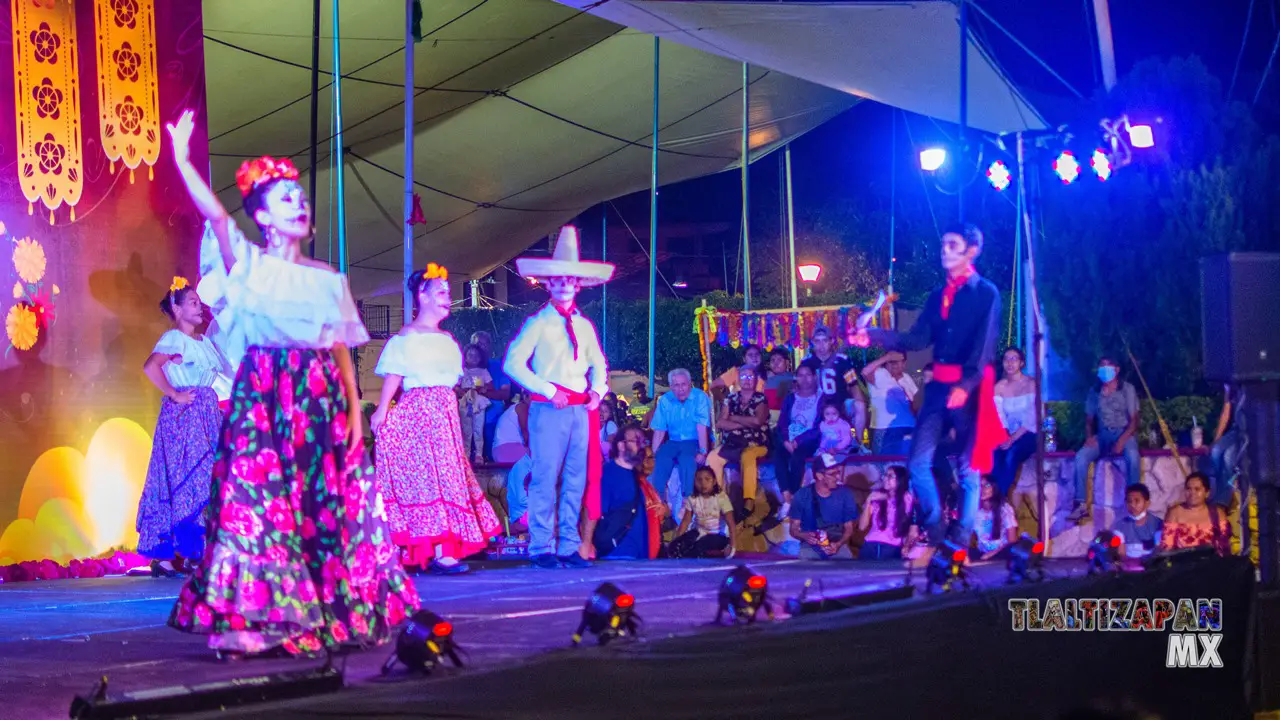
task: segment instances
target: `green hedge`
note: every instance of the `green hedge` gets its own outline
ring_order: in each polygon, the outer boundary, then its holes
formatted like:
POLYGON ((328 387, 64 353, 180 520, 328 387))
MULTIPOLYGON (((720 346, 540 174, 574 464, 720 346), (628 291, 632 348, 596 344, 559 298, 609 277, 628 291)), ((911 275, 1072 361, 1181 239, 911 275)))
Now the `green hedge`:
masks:
MULTIPOLYGON (((1180 396, 1157 402, 1160 412, 1176 440, 1181 444, 1187 443, 1194 416, 1204 430, 1204 443, 1211 444, 1222 405, 1221 398, 1198 396, 1180 396)), ((1084 442, 1084 402, 1047 402, 1047 410, 1054 418, 1057 425, 1057 445, 1060 450, 1078 449, 1084 442)), ((1147 437, 1147 430, 1156 425, 1156 413, 1150 400, 1144 398, 1140 404, 1139 444, 1143 447, 1150 447, 1147 437)), ((1160 436, 1155 447, 1163 447, 1166 441, 1160 436)))

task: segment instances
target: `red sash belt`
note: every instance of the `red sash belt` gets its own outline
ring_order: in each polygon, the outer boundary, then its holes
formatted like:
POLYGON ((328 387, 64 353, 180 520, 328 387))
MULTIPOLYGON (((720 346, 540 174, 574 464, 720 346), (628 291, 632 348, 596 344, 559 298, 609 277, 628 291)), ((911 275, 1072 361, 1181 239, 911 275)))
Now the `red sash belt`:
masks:
MULTIPOLYGON (((991 472, 994 465, 994 451, 1009 438, 1001 422, 994 401, 994 370, 990 365, 983 369, 982 379, 978 389, 977 416, 974 421, 976 429, 970 463, 971 467, 983 474, 991 472)), ((936 381, 952 384, 960 382, 963 376, 963 368, 959 365, 940 364, 934 363, 933 376, 936 381)))
MULTIPOLYGON (((601 482, 603 466, 603 458, 600 448, 600 429, 599 414, 595 412, 588 412, 588 428, 589 440, 587 444, 587 484, 583 502, 588 519, 597 520, 601 517, 601 482)), ((568 406, 587 406, 591 401, 589 392, 578 392, 557 385, 555 386, 569 398, 568 406)), ((531 397, 534 402, 550 403, 551 399, 535 394, 531 397)))

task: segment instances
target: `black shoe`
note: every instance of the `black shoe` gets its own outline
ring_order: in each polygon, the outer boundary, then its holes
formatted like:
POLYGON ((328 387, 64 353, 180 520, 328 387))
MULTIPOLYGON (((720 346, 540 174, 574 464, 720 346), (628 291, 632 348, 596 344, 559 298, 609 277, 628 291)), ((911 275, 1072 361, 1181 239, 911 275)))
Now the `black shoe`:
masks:
POLYGON ((578 553, 574 553, 566 556, 559 556, 556 558, 565 568, 579 569, 590 568, 593 564, 592 562, 583 558, 578 553))
POLYGON ((556 569, 561 567, 560 561, 551 553, 546 553, 542 554, 532 555, 529 558, 530 563, 534 568, 543 569, 556 569))
POLYGON ((459 562, 448 565, 442 563, 437 560, 433 559, 428 566, 428 572, 435 575, 455 575, 469 572, 470 568, 467 564, 459 562))

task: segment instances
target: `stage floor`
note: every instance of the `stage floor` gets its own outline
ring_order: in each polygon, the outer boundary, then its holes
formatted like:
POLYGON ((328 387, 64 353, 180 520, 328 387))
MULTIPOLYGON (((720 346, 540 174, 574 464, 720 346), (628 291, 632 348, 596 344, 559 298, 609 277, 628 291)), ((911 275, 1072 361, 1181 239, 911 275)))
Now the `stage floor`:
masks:
MULTIPOLYGON (((0 700, 6 717, 39 718, 66 717, 73 694, 87 693, 101 676, 108 676, 110 690, 115 693, 309 667, 303 660, 263 660, 229 663, 217 662, 204 637, 186 635, 164 625, 181 583, 178 579, 122 578, 28 582, 0 586, 0 700)), ((489 669, 568 645, 587 596, 600 583, 610 580, 635 596, 647 639, 693 631, 713 620, 717 587, 734 562, 682 560, 600 563, 591 569, 547 571, 509 564, 486 564, 465 576, 415 578, 424 606, 452 620, 459 644, 468 652, 468 672, 489 669)), ((775 604, 799 592, 807 579, 829 596, 902 584, 907 575, 898 563, 835 562, 827 563, 777 559, 750 561, 751 567, 768 576, 775 604)), ((381 665, 391 651, 386 647, 349 655, 346 676, 347 687, 379 682, 381 665)), ((1004 564, 985 563, 974 566, 974 574, 985 586, 1003 583, 1004 564)), ((1055 578, 1082 573, 1082 563, 1050 563, 1055 578)), ((914 583, 923 586, 923 577, 917 572, 914 583)))

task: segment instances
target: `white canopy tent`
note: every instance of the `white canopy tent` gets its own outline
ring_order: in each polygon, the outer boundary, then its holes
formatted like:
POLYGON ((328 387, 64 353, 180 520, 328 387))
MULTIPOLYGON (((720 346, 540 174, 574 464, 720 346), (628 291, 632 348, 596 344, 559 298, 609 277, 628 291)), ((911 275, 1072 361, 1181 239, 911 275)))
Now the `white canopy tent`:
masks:
MULTIPOLYGON (((664 39, 661 70, 659 182, 667 184, 740 166, 743 59, 751 62, 750 153, 755 158, 819 125, 866 97, 946 120, 954 120, 958 97, 958 39, 953 5, 943 1, 838 5, 808 3, 606 2, 584 12, 582 0, 434 0, 422 3, 424 41, 415 46, 416 124, 414 173, 427 223, 416 228, 416 263, 442 262, 463 280, 485 275, 567 220, 599 202, 645 188, 650 181, 653 32, 664 39)), ((306 172, 309 124, 312 3, 307 0, 205 0, 204 27, 213 181, 227 207, 240 206, 233 175, 242 160, 262 154, 290 155, 306 172)), ((364 0, 340 4, 347 224, 352 285, 358 297, 385 295, 397 306, 402 274, 404 0, 364 0)), ((981 52, 970 58, 970 124, 990 131, 1039 127, 1039 120, 981 52)), ((332 212, 330 45, 322 44, 317 208, 320 258, 327 256, 332 212)), ((322 36, 331 37, 331 0, 322 2, 322 36)))

